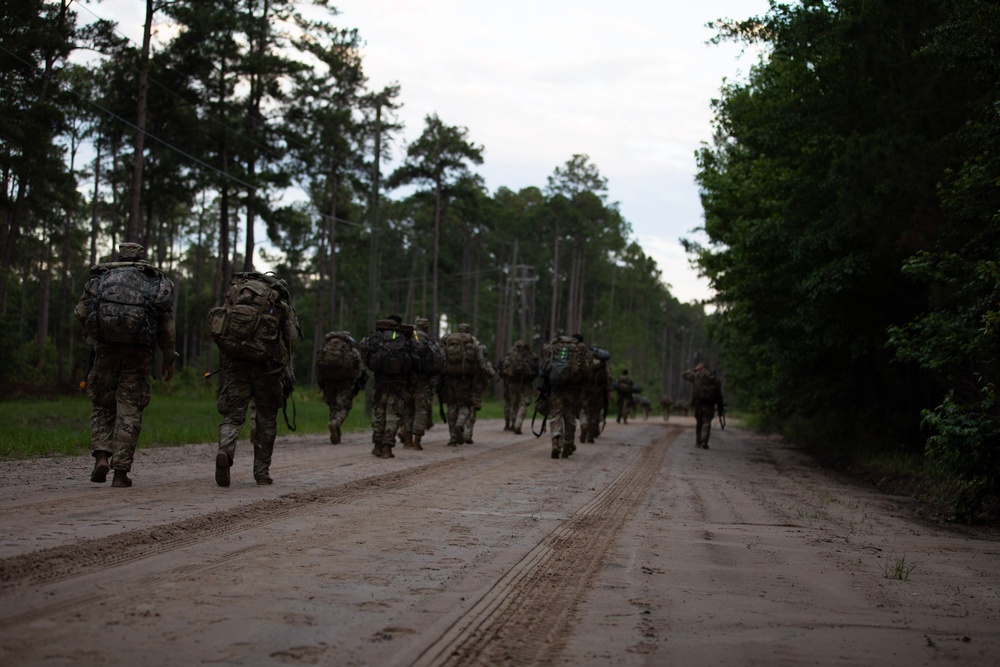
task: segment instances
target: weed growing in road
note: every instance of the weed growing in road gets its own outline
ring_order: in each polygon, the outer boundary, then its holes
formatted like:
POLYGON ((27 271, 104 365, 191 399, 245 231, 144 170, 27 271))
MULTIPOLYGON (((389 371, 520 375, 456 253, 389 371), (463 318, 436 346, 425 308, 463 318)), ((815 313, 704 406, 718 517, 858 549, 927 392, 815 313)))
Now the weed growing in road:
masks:
POLYGON ((910 574, 915 568, 915 564, 907 563, 905 555, 898 558, 892 563, 887 562, 880 564, 885 578, 889 579, 893 579, 901 581, 907 581, 910 574))

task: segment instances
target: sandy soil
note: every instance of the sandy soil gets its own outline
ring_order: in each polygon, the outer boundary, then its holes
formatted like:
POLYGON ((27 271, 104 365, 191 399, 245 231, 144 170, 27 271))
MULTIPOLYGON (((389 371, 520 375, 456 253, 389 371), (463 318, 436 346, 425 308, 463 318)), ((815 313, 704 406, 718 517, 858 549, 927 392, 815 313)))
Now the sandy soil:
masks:
POLYGON ((253 484, 250 445, 240 442, 230 489, 214 485, 214 444, 139 450, 130 490, 89 483, 90 457, 0 462, 0 665, 585 665, 995 665, 1000 663, 1000 538, 991 531, 920 522, 910 500, 881 495, 823 471, 789 444, 734 428, 714 432, 711 450, 696 450, 690 418, 652 419, 623 425, 611 423, 596 444, 582 445, 571 459, 551 460, 546 439, 504 432, 500 422, 480 422, 473 445, 449 448, 441 425, 429 432, 422 452, 399 448, 391 461, 372 458, 367 434, 352 434, 335 447, 319 436, 278 438, 270 488, 253 484))

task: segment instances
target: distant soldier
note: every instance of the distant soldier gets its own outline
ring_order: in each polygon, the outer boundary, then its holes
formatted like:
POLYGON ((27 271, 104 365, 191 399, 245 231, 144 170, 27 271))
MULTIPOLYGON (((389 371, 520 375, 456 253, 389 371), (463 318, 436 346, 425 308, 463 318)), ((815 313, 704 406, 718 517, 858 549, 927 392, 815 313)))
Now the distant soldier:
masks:
POLYGON ((162 272, 147 263, 145 247, 135 243, 119 244, 118 261, 93 267, 82 296, 74 310, 74 315, 82 325, 86 339, 93 349, 93 362, 86 380, 86 392, 92 403, 90 449, 95 462, 91 477, 93 483, 104 483, 110 470, 114 470, 112 487, 129 487, 133 484, 129 476, 141 428, 143 411, 150 401, 151 387, 150 373, 154 350, 158 346, 163 356, 161 371, 164 382, 173 379, 175 357, 175 328, 173 312, 173 283, 162 272))
POLYGON ((418 367, 419 361, 415 346, 414 326, 403 324, 399 315, 391 315, 385 319, 377 320, 375 330, 366 335, 359 344, 361 355, 365 364, 374 375, 372 454, 382 459, 394 458, 393 448, 410 400, 411 372, 418 367))
POLYGON ((518 435, 522 434, 522 425, 534 391, 533 382, 539 373, 539 361, 526 342, 520 339, 515 342, 505 358, 501 367, 505 386, 505 416, 509 421, 511 430, 518 435))
POLYGON ((696 447, 708 449, 708 444, 712 422, 717 406, 721 417, 724 413, 724 406, 721 383, 715 372, 701 362, 694 369, 686 371, 682 374, 682 378, 692 383, 692 395, 691 404, 695 411, 696 425, 696 447))
POLYGON ((400 435, 401 441, 406 449, 423 450, 421 441, 431 422, 431 409, 436 386, 439 381, 439 376, 444 366, 444 353, 438 342, 431 338, 428 318, 415 318, 414 327, 415 347, 420 363, 411 375, 410 390, 410 397, 404 417, 400 435))
POLYGON ((648 421, 649 416, 651 408, 651 403, 648 397, 642 396, 640 395, 638 399, 639 408, 643 414, 644 421, 648 421))
POLYGON ((277 430, 277 413, 292 390, 294 381, 293 358, 301 333, 285 281, 268 274, 246 272, 233 275, 223 305, 211 309, 209 313, 209 327, 214 341, 220 350, 222 379, 218 390, 217 409, 220 415, 218 450, 215 459, 215 481, 221 488, 230 486, 230 469, 234 461, 237 440, 247 418, 248 409, 252 412, 253 477, 258 485, 271 485, 273 481, 269 473, 277 430))
POLYGON ((663 421, 669 421, 670 411, 673 404, 673 399, 668 395, 665 394, 661 396, 660 403, 662 409, 663 417, 663 421))
POLYGON ((317 352, 316 363, 318 383, 329 410, 329 420, 328 427, 331 444, 339 444, 341 440, 341 428, 352 408, 354 399, 367 382, 367 376, 356 341, 347 331, 333 331, 325 334, 325 345, 317 352))
POLYGON ((576 334, 572 336, 561 336, 554 339, 544 348, 540 371, 543 382, 542 394, 547 394, 548 402, 548 415, 551 437, 551 458, 569 458, 576 450, 575 442, 576 416, 579 412, 581 389, 590 362, 591 352, 583 343, 582 335, 576 334))
POLYGON ((607 416, 609 405, 609 397, 612 382, 608 365, 610 358, 610 353, 602 348, 595 346, 590 346, 590 367, 582 384, 581 393, 580 442, 593 443, 600 434, 607 416))
POLYGON ((466 440, 465 426, 475 409, 477 392, 481 392, 481 379, 483 375, 492 376, 495 372, 484 357, 481 345, 471 333, 471 329, 468 324, 460 324, 458 331, 442 336, 441 345, 445 355, 445 363, 441 376, 440 396, 442 404, 447 406, 447 420, 449 431, 448 447, 465 444, 466 440))
POLYGON ((490 380, 500 377, 489 359, 487 345, 480 344, 481 349, 486 368, 477 374, 477 381, 473 385, 473 409, 464 427, 464 444, 473 444, 473 433, 478 413, 482 408, 482 399, 489 385, 490 380))
POLYGON ((613 387, 617 394, 617 412, 616 421, 619 423, 623 422, 627 424, 629 413, 631 409, 632 391, 634 383, 629 375, 628 370, 624 369, 618 379, 614 382, 613 387))

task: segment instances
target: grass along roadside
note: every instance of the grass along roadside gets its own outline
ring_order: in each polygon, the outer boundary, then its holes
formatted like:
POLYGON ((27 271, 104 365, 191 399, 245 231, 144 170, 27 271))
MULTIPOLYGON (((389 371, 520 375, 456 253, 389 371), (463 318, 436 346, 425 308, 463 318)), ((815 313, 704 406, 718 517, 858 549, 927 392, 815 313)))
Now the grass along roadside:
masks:
MULTIPOLYGON (((89 419, 91 404, 87 397, 80 395, 41 400, 0 402, 0 459, 83 454, 89 452, 89 419)), ((217 440, 220 417, 217 411, 214 393, 206 391, 199 395, 166 395, 154 393, 150 404, 144 411, 142 432, 139 439, 139 448, 210 442, 217 440)), ((317 390, 304 389, 295 391, 287 406, 288 419, 297 426, 297 434, 327 433, 328 409, 317 390)), ((363 393, 355 397, 354 406, 342 430, 346 433, 371 430, 371 420, 365 414, 363 393)), ((496 401, 485 401, 480 418, 502 418, 502 404, 496 401)), ((278 417, 278 436, 291 434, 280 411, 278 417)), ((441 423, 435 399, 434 412, 435 423, 441 423)), ((241 438, 249 438, 249 421, 241 434, 241 438)))

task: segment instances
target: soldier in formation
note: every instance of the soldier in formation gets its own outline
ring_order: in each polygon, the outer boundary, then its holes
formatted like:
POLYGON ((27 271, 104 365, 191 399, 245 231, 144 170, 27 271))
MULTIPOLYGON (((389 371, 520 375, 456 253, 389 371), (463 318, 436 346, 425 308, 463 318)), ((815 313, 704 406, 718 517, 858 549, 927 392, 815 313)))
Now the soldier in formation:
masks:
POLYGON ((632 409, 632 392, 634 384, 627 369, 624 369, 619 377, 614 383, 613 387, 617 394, 617 412, 616 421, 619 423, 623 422, 627 424, 629 414, 632 409))
POLYGON ((692 395, 691 404, 695 412, 696 424, 696 447, 707 449, 710 435, 712 421, 717 407, 720 415, 724 415, 724 404, 721 383, 715 372, 703 363, 699 363, 693 369, 686 371, 682 374, 683 379, 692 383, 692 395))
POLYGON ((114 470, 112 486, 121 488, 133 486, 129 477, 142 424, 143 411, 150 401, 151 387, 150 373, 155 347, 162 353, 161 373, 165 382, 173 379, 175 358, 175 327, 173 313, 173 283, 162 272, 148 264, 144 247, 136 243, 124 243, 119 246, 117 261, 93 267, 82 296, 73 312, 83 327, 85 338, 92 347, 92 365, 85 382, 86 392, 92 403, 90 449, 95 462, 90 481, 104 484, 110 471, 114 470))
POLYGON ((403 323, 399 315, 391 315, 385 319, 376 321, 376 328, 362 339, 359 346, 364 363, 374 375, 372 454, 382 459, 394 458, 393 449, 400 428, 412 397, 410 391, 411 373, 419 367, 419 359, 415 345, 414 326, 403 323))
POLYGON ((583 336, 579 333, 572 336, 560 336, 552 340, 543 350, 540 372, 543 383, 542 392, 547 395, 548 405, 548 419, 551 438, 551 458, 569 458, 575 451, 576 416, 580 410, 581 387, 589 367, 591 354, 589 349, 583 344, 583 336))
POLYGON ((328 427, 331 444, 339 444, 341 440, 341 429, 352 408, 354 398, 367 383, 368 375, 363 364, 357 343, 348 331, 331 331, 326 334, 324 346, 317 352, 316 363, 318 384, 329 411, 328 427))
POLYGON ((606 419, 609 406, 609 396, 612 384, 608 363, 610 359, 610 355, 608 351, 596 346, 590 346, 589 369, 581 384, 580 442, 593 443, 600 434, 606 419))
POLYGON ((501 365, 501 373, 505 387, 505 430, 510 430, 518 435, 522 434, 522 426, 534 391, 533 383, 539 372, 539 365, 538 358, 524 341, 519 339, 514 344, 501 365))
POLYGON ((431 424, 431 410, 436 387, 444 364, 444 354, 438 342, 430 337, 429 319, 421 317, 414 320, 414 341, 417 355, 420 360, 418 367, 412 372, 410 382, 410 397, 406 407, 400 434, 400 440, 406 449, 423 450, 421 440, 431 424))
POLYGON ((442 337, 441 344, 445 357, 445 363, 442 371, 440 396, 442 404, 447 406, 446 420, 448 424, 449 434, 448 446, 456 446, 466 444, 466 425, 481 399, 481 383, 484 376, 491 377, 496 373, 483 355, 482 346, 471 333, 471 328, 466 324, 460 324, 457 330, 442 337))

